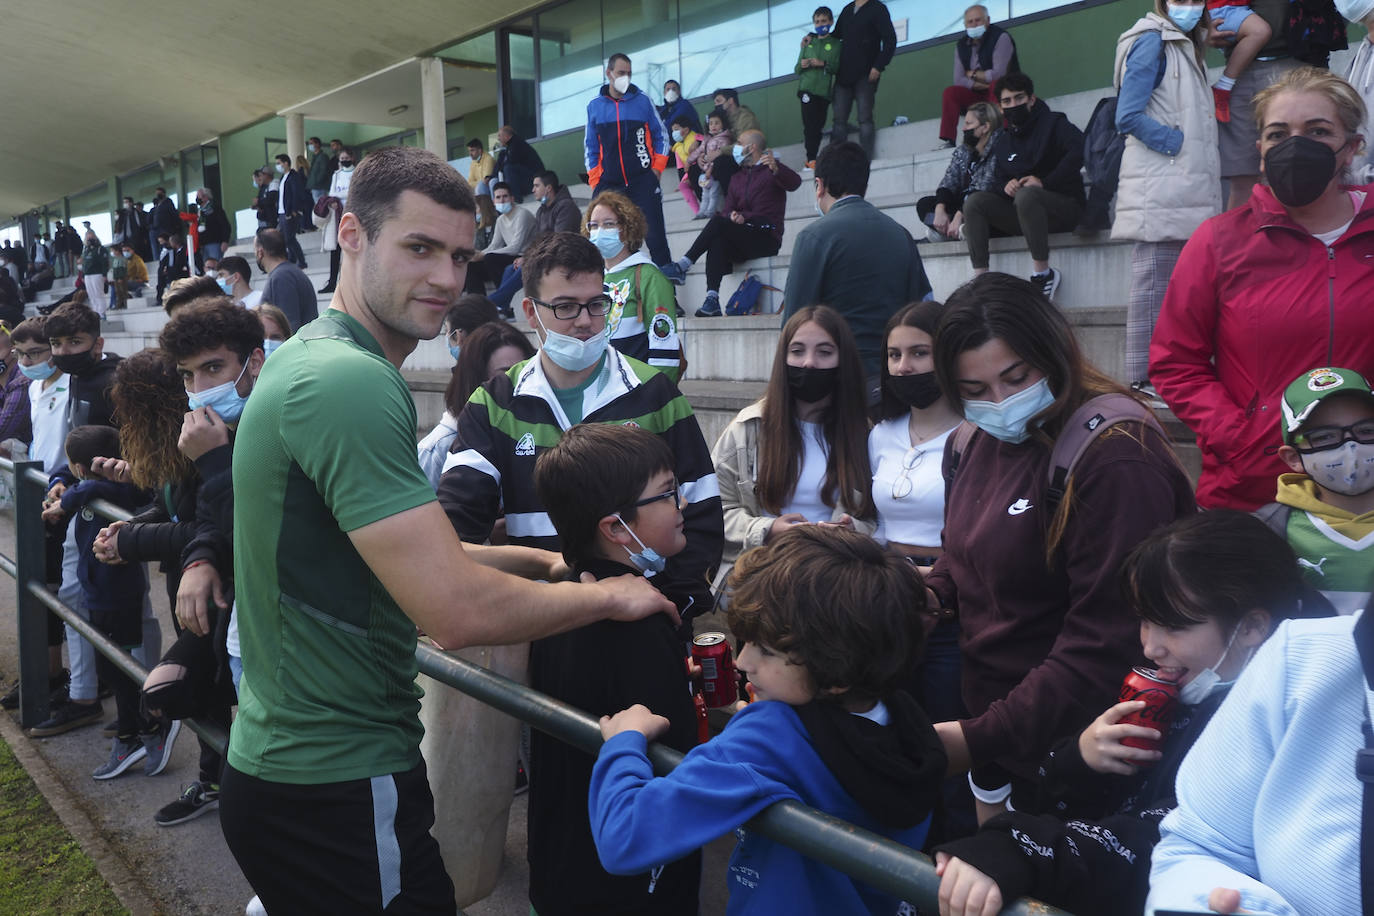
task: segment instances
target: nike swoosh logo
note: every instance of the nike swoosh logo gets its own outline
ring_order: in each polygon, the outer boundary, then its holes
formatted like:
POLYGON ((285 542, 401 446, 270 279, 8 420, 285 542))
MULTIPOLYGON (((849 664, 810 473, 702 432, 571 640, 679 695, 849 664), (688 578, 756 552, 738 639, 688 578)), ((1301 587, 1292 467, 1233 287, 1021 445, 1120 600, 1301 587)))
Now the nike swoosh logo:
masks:
POLYGON ((1008 507, 1007 513, 1014 516, 1022 514, 1034 506, 1025 498, 1020 498, 1008 507))

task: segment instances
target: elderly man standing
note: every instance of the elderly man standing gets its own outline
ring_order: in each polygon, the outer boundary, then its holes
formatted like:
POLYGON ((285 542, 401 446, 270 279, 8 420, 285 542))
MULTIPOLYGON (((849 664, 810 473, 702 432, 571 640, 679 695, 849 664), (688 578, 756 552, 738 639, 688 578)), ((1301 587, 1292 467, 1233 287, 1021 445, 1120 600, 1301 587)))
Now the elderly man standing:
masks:
POLYGON ((665 276, 678 283, 702 254, 707 254, 707 294, 702 307, 695 313, 697 317, 720 317, 719 289, 723 276, 732 271, 734 262, 776 255, 780 249, 784 230, 786 194, 800 187, 800 175, 775 159, 761 131, 751 130, 738 137, 732 156, 741 167, 731 181, 722 210, 725 214, 712 217, 683 258, 663 269, 665 276))
POLYGON ((987 8, 979 3, 966 9, 964 16, 965 34, 955 43, 952 84, 943 90, 939 134, 942 148, 954 148, 958 122, 970 105, 980 101, 997 102, 992 86, 1005 75, 1020 70, 1015 44, 1010 33, 992 24, 987 8))

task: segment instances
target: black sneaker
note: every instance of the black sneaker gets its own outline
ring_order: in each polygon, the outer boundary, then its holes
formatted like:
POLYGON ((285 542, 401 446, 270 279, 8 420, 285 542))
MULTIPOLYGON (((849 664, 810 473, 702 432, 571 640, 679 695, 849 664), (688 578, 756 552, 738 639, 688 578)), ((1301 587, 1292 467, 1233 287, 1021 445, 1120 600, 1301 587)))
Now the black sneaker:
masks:
POLYGON ((177 825, 194 819, 218 807, 219 799, 219 785, 195 781, 186 786, 177 800, 161 808, 154 816, 155 823, 165 827, 177 825))
POLYGON ((58 735, 74 729, 99 722, 104 715, 100 703, 84 703, 70 702, 52 712, 48 719, 31 728, 26 732, 29 737, 46 737, 58 735))
POLYGON ((1053 302, 1061 281, 1061 274, 1057 269, 1051 268, 1046 274, 1033 274, 1030 278, 1030 282, 1036 286, 1049 301, 1053 302))

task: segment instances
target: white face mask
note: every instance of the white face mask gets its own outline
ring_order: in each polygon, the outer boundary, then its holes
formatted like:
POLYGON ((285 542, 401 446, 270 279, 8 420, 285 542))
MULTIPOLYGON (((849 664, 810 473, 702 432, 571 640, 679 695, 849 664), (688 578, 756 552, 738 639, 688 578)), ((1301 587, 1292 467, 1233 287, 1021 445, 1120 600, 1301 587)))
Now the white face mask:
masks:
POLYGON ((980 26, 982 25, 966 29, 967 36, 972 40, 977 40, 982 38, 986 32, 986 26, 980 26))
POLYGON ((675 90, 666 90, 664 94, 665 102, 670 103, 674 103, 678 101, 680 97, 679 93, 675 90))
MULTIPOLYGON (((1187 705, 1195 705, 1208 697, 1216 687, 1223 684, 1216 670, 1224 661, 1241 628, 1238 624, 1234 629, 1221 655, 1213 665, 1197 673, 1193 679, 1180 688, 1179 700, 1187 705)), ((1242 667, 1249 662, 1249 656, 1242 667)), ((1250 655, 1255 653, 1252 647, 1250 655)))
POLYGON ((1361 444, 1351 439, 1334 448, 1318 452, 1300 455, 1304 471, 1321 487, 1346 496, 1357 496, 1374 489, 1374 445, 1361 444))
POLYGON ((611 80, 611 85, 618 94, 623 95, 627 92, 630 85, 630 75, 616 77, 611 80))
POLYGON ((555 364, 566 371, 577 372, 590 368, 600 360, 608 345, 608 327, 584 341, 574 337, 550 330, 543 325, 539 310, 542 306, 535 304, 535 320, 545 335, 541 348, 555 364))

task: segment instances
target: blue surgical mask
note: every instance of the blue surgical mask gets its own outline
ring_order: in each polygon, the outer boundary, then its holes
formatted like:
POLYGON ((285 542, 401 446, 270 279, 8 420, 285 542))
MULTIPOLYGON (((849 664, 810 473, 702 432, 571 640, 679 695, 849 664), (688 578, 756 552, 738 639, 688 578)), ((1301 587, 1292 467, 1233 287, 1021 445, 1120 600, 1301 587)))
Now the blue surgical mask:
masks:
POLYGON ((968 28, 965 30, 968 37, 972 40, 978 40, 982 38, 986 32, 986 26, 976 26, 978 27, 968 28))
POLYGON ((597 248, 604 259, 612 258, 625 247, 621 240, 618 228, 602 228, 590 234, 590 239, 597 248))
POLYGON ((733 160, 738 164, 742 164, 747 155, 745 147, 739 144, 734 144, 732 151, 733 160))
POLYGON ((633 565, 645 574, 645 578, 651 578, 656 574, 664 571, 666 567, 666 559, 656 551, 643 543, 620 515, 616 513, 613 517, 617 519, 639 546, 641 550, 637 552, 630 550, 628 546, 624 547, 633 565))
POLYGON ((226 278, 217 278, 217 284, 225 294, 232 296, 233 292, 233 285, 231 281, 226 278))
POLYGON ((495 204, 495 208, 499 214, 504 214, 510 211, 512 207, 511 202, 499 202, 495 204))
POLYGON ((227 382, 199 392, 187 392, 189 406, 192 411, 205 406, 213 410, 225 422, 236 422, 242 414, 247 398, 238 394, 236 386, 246 372, 247 364, 246 362, 238 378, 231 382, 227 382))
POLYGON ((678 143, 682 141, 683 137, 682 131, 676 129, 672 131, 672 138, 675 143, 678 143))
POLYGON ((448 350, 452 358, 456 362, 460 358, 460 345, 450 344, 448 346, 448 350))
POLYGON ((1188 6, 1170 3, 1166 7, 1170 19, 1180 30, 1186 33, 1191 32, 1201 20, 1204 10, 1204 5, 1188 6))
POLYGON ((568 372, 578 372, 594 366, 603 356, 608 345, 607 328, 584 341, 574 337, 550 330, 543 325, 539 310, 541 306, 535 305, 535 320, 546 335, 541 348, 556 365, 568 372))
POLYGON ((31 380, 38 381, 45 380, 53 375, 56 371, 56 366, 50 362, 46 362, 39 364, 30 366, 19 363, 19 371, 27 378, 31 380))
POLYGON ((824 36, 830 33, 831 25, 818 25, 814 27, 814 33, 819 36, 824 36))
POLYGON ((963 400, 965 418, 993 437, 1012 444, 1024 442, 1030 435, 1028 424, 1032 418, 1053 403, 1055 398, 1045 377, 1027 388, 999 402, 976 400, 963 400))
POLYGON ((263 343, 264 358, 270 356, 273 352, 279 348, 284 341, 276 340, 269 340, 265 339, 263 343))

